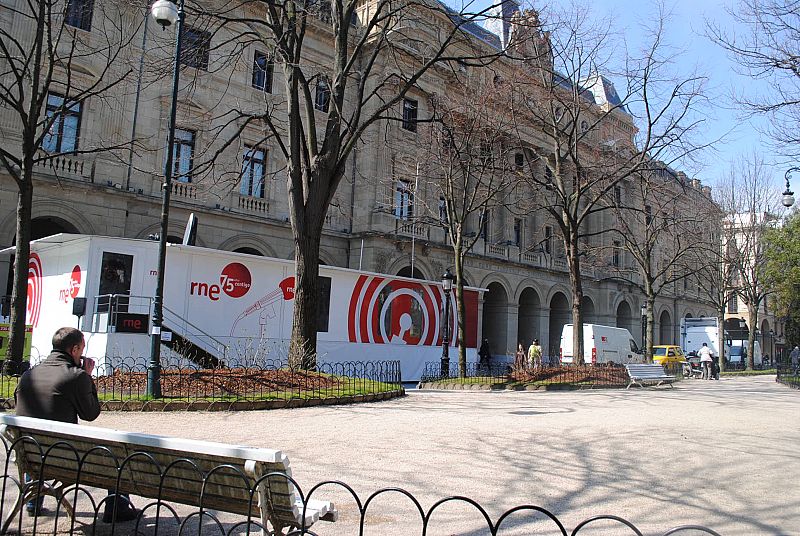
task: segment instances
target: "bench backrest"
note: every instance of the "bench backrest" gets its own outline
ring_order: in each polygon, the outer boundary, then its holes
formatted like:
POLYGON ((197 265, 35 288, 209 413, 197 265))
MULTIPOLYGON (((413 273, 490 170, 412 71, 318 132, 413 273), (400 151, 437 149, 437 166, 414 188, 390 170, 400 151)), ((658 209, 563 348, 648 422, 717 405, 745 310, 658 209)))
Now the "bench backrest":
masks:
POLYGON ((625 366, 631 378, 649 378, 664 377, 665 373, 663 367, 658 364, 626 364, 625 366))
POLYGON ((261 481, 261 498, 255 485, 259 478, 271 472, 291 476, 288 458, 279 451, 127 432, 16 416, 0 415, 0 425, 8 448, 13 444, 20 470, 43 479, 103 488, 136 495, 244 515, 250 515, 257 521, 264 521, 258 503, 268 498, 270 521, 281 526, 294 526, 300 518, 294 486, 281 476, 272 476, 261 481))

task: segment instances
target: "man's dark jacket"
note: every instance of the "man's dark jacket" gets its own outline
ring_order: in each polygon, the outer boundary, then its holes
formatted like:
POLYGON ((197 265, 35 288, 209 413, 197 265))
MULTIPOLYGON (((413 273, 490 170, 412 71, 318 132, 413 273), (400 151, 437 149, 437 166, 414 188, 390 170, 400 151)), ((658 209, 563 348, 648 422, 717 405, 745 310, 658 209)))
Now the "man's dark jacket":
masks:
POLYGON ((90 375, 77 365, 69 354, 55 349, 43 362, 23 374, 15 391, 16 409, 17 415, 78 424, 78 418, 90 422, 100 415, 100 406, 95 385, 90 375))

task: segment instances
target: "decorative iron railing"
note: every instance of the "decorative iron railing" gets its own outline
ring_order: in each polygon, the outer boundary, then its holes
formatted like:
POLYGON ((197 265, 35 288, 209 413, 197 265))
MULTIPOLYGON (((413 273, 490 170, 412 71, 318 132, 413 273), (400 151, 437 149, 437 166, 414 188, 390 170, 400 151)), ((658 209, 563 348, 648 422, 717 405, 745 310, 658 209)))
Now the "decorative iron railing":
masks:
MULTIPOLYGON (((304 401, 311 405, 325 401, 333 402, 391 397, 403 394, 399 361, 390 361, 329 363, 319 362, 313 371, 290 366, 286 360, 270 359, 231 362, 225 367, 209 369, 201 368, 190 361, 176 356, 171 359, 162 357, 161 384, 162 402, 180 402, 200 404, 192 409, 209 409, 201 405, 215 402, 218 409, 226 409, 218 403, 304 401)), ((148 399, 146 361, 140 357, 115 357, 112 365, 104 365, 105 374, 94 377, 99 397, 106 409, 117 409, 120 403, 128 404, 124 409, 131 409, 130 402, 156 402, 148 399)), ((18 377, 0 372, 0 398, 5 400, 5 407, 12 407, 18 377)), ((263 409, 282 406, 276 405, 239 405, 239 409, 263 409)))
POLYGON ((783 384, 796 389, 800 389, 800 366, 782 363, 778 363, 776 370, 776 381, 783 384))
MULTIPOLYGON (((121 534, 273 534, 294 536, 344 534, 375 534, 375 524, 380 523, 380 533, 425 534, 433 533, 464 534, 550 534, 581 536, 602 528, 604 534, 644 534, 633 522, 616 515, 602 514, 589 517, 570 529, 555 513, 534 504, 524 504, 508 509, 496 517, 475 500, 465 496, 451 496, 439 499, 427 507, 410 491, 400 488, 382 488, 362 498, 349 484, 336 480, 321 481, 304 492, 298 482, 284 473, 269 473, 256 478, 229 464, 207 467, 188 456, 163 467, 157 463, 157 454, 134 449, 125 457, 117 457, 105 446, 74 448, 67 440, 54 445, 38 445, 35 439, 25 436, 13 441, 3 438, 4 473, 0 501, 4 533, 24 534, 85 533, 121 534), (122 482, 131 486, 137 471, 154 480, 142 484, 142 496, 130 493, 130 503, 140 510, 135 518, 122 522, 103 520, 105 506, 117 492, 129 491, 122 482), (271 511, 273 501, 265 501, 260 510, 258 500, 266 488, 267 494, 291 491, 302 500, 296 513, 299 522, 296 526, 273 527, 271 521, 281 514, 271 511), (311 528, 305 509, 315 500, 332 502, 341 514, 336 522, 316 521, 311 528), (115 476, 117 484, 107 491, 86 485, 91 463, 97 464, 101 457, 107 462, 107 473, 115 476), (31 475, 26 483, 19 475, 12 452, 19 450, 22 442, 27 442, 26 452, 41 452, 27 467, 41 467, 40 473, 31 475), (168 499, 176 494, 175 483, 182 478, 191 478, 191 490, 200 490, 197 495, 183 496, 181 505, 168 499), (23 502, 38 494, 46 497, 40 511, 34 505, 29 516, 23 502), (67 466, 71 471, 62 471, 62 488, 48 473, 49 468, 67 466), (222 483, 228 497, 245 497, 225 510, 225 497, 218 495, 222 483), (385 508, 391 508, 392 515, 387 516, 385 508)), ((692 524, 663 530, 662 535, 720 535, 711 528, 692 524)))

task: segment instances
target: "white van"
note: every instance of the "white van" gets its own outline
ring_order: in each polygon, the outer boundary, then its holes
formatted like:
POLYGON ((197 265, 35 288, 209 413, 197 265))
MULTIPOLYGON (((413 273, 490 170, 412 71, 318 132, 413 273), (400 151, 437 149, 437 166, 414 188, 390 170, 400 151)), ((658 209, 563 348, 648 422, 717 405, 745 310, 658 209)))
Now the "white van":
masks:
MULTIPOLYGON (((618 364, 629 363, 640 363, 644 361, 642 354, 628 329, 594 324, 583 324, 584 340, 584 364, 614 363, 618 364)), ((574 364, 573 345, 573 324, 567 324, 563 327, 560 345, 560 358, 562 364, 574 364)))
MULTIPOLYGON (((728 348, 727 358, 729 363, 734 364, 746 364, 748 348, 748 341, 746 340, 731 340, 731 344, 728 348)), ((763 361, 762 352, 759 341, 755 340, 754 343, 754 365, 758 366, 762 365, 763 361)))

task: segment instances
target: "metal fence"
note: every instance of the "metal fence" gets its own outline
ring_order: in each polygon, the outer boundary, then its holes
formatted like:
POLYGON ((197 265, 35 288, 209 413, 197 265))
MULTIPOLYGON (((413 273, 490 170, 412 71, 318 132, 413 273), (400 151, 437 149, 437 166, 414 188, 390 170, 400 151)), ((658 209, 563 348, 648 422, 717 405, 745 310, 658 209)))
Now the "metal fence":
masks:
MULTIPOLYGON (((466 374, 460 375, 458 363, 451 362, 448 370, 443 375, 440 362, 426 362, 421 381, 455 384, 487 384, 506 387, 525 386, 548 388, 581 388, 624 387, 628 385, 629 378, 626 369, 621 365, 606 364, 600 365, 546 365, 539 367, 528 367, 517 369, 508 365, 498 365, 488 366, 473 362, 467 363, 466 374)), ((680 364, 664 365, 665 372, 679 379, 684 378, 680 364)))
MULTIPOLYGON (((296 481, 282 473, 271 473, 256 479, 239 470, 241 485, 230 494, 245 498, 242 503, 230 503, 232 513, 221 507, 210 509, 207 504, 220 504, 219 500, 206 500, 215 492, 212 485, 205 485, 222 471, 231 472, 232 465, 201 468, 189 454, 165 467, 154 467, 162 480, 155 493, 139 495, 131 493, 129 502, 139 510, 134 519, 122 522, 103 521, 105 505, 118 490, 127 491, 119 485, 108 491, 86 486, 82 478, 86 456, 106 455, 109 475, 148 470, 143 464, 156 464, 150 452, 132 450, 126 458, 115 459, 104 446, 89 447, 89 452, 72 460, 74 471, 58 482, 48 477, 48 458, 55 458, 54 449, 68 451, 72 447, 66 440, 55 446, 37 445, 43 474, 32 474, 27 481, 19 476, 12 454, 23 442, 36 443, 32 437, 19 437, 13 443, 3 438, 4 472, 0 501, 4 533, 51 534, 55 533, 184 535, 199 534, 267 534, 299 536, 311 535, 396 533, 425 535, 430 533, 507 535, 552 534, 579 536, 600 529, 603 533, 643 535, 633 522, 618 516, 602 514, 589 517, 569 529, 556 513, 534 504, 521 504, 494 515, 475 500, 464 496, 451 496, 435 500, 427 507, 409 490, 398 488, 383 488, 363 497, 343 481, 323 481, 303 491, 296 481), (270 493, 291 489, 302 501, 297 510, 298 525, 283 528, 273 527, 271 522, 277 515, 270 500, 259 503, 258 499, 266 487, 270 493), (307 524, 305 507, 314 501, 331 501, 340 515, 335 522, 318 521, 307 524), (202 490, 196 496, 183 499, 181 504, 169 501, 170 491, 178 478, 193 478, 192 489, 202 490), (44 504, 28 516, 24 501, 44 494, 44 504), (190 469, 179 473, 180 466, 190 469)), ((702 525, 684 525, 657 532, 664 535, 720 535, 715 531, 702 525)), ((65 459, 52 461, 64 465, 65 459)))
MULTIPOLYGON (((304 370, 291 366, 284 360, 265 359, 237 366, 209 369, 201 368, 187 360, 168 361, 162 358, 161 387, 163 401, 206 402, 243 402, 335 399, 379 395, 402 394, 400 361, 318 363, 314 370, 304 370)), ((147 395, 147 370, 141 363, 143 359, 125 359, 115 358, 115 365, 103 367, 104 374, 94 377, 99 397, 108 409, 113 409, 113 402, 152 402, 147 395)), ((7 408, 12 404, 18 377, 0 372, 0 398, 5 399, 7 408)))
POLYGON ((776 381, 783 384, 796 389, 800 389, 800 367, 790 365, 792 364, 779 363, 776 369, 776 381))

